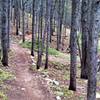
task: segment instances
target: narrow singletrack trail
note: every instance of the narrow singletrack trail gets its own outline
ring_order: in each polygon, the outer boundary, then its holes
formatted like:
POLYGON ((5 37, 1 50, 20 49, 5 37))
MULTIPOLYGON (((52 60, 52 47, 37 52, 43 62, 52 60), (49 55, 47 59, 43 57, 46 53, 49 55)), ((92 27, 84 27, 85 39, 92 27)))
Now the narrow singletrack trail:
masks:
POLYGON ((30 71, 29 69, 32 64, 31 62, 31 58, 29 54, 26 49, 21 47, 20 45, 15 42, 10 44, 12 45, 11 46, 12 56, 9 62, 11 63, 9 65, 11 70, 14 74, 15 75, 15 79, 11 81, 8 85, 10 86, 10 88, 7 94, 8 96, 8 100, 55 100, 52 94, 49 90, 46 84, 45 83, 44 79, 43 81, 42 79, 38 74, 30 71))

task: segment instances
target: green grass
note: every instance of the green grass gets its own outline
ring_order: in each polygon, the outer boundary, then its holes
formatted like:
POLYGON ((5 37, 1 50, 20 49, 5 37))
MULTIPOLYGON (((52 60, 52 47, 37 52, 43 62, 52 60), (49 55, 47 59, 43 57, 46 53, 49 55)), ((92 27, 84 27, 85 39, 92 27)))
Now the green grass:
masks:
POLYGON ((1 69, 0 70, 0 81, 1 83, 6 80, 12 79, 14 76, 9 72, 5 71, 1 69))
MULTIPOLYGON (((50 55, 52 55, 56 56, 60 54, 62 52, 60 52, 53 48, 49 48, 48 52, 49 52, 50 55)), ((23 42, 25 43, 20 43, 20 45, 24 48, 32 49, 31 48, 31 46, 32 42, 28 41, 23 42)), ((35 46, 35 51, 37 52, 39 44, 37 40, 35 46)), ((45 47, 43 51, 45 52, 45 47)), ((41 46, 41 41, 40 44, 41 46)))
POLYGON ((5 96, 4 92, 0 91, 0 100, 8 100, 6 94, 5 96))
MULTIPOLYGON (((57 56, 55 57, 60 57, 67 61, 70 61, 70 54, 67 54, 66 52, 66 54, 56 50, 57 49, 51 48, 50 47, 48 51, 49 55, 57 56)), ((31 49, 31 46, 32 42, 28 41, 23 42, 25 43, 20 43, 20 45, 24 48, 26 48, 31 49)), ((36 53, 38 49, 38 44, 39 46, 38 41, 36 41, 35 48, 36 53)), ((77 58, 78 62, 80 59, 78 55, 77 58)), ((45 47, 43 50, 44 54, 45 52, 45 47)), ((41 44, 41 43, 40 42, 40 44, 41 44)))
POLYGON ((31 42, 27 41, 23 42, 25 43, 20 43, 20 45, 24 48, 32 49, 31 48, 31 42))
MULTIPOLYGON (((67 54, 66 52, 66 54, 56 50, 57 49, 51 48, 50 47, 48 51, 49 55, 53 55, 54 56, 59 57, 67 61, 70 61, 70 54, 67 54)), ((20 43, 20 45, 24 48, 32 49, 31 48, 31 46, 32 42, 30 41, 25 41, 24 43, 20 43)), ((38 49, 38 44, 39 46, 38 41, 36 41, 35 48, 36 53, 38 49)), ((78 57, 77 55, 77 60, 80 61, 79 55, 78 57)), ((45 47, 43 50, 44 54, 45 52, 45 47)), ((41 41, 40 44, 41 46, 41 41)))
MULTIPOLYGON (((32 42, 30 41, 25 41, 24 43, 20 43, 20 45, 24 48, 32 49, 31 48, 32 42)), ((40 45, 41 47, 42 42, 41 44, 41 40, 40 43, 38 43, 37 39, 36 41, 35 46, 35 51, 39 50, 38 49, 39 44, 40 45)))
POLYGON ((0 100, 7 100, 7 96, 2 92, 0 92, 0 100))
POLYGON ((0 69, 0 84, 1 88, 0 93, 0 100, 8 100, 6 94, 5 96, 6 93, 5 92, 7 88, 5 84, 4 83, 5 81, 10 80, 14 78, 14 74, 13 76, 10 72, 8 72, 2 69, 0 69))
POLYGON ((60 52, 53 48, 49 48, 48 52, 49 52, 50 55, 52 55, 56 56, 60 54, 60 52))
POLYGON ((52 88, 54 92, 54 94, 60 96, 69 97, 69 98, 73 95, 73 91, 69 90, 68 89, 66 85, 66 87, 64 86, 58 86, 60 87, 56 86, 52 86, 52 88))

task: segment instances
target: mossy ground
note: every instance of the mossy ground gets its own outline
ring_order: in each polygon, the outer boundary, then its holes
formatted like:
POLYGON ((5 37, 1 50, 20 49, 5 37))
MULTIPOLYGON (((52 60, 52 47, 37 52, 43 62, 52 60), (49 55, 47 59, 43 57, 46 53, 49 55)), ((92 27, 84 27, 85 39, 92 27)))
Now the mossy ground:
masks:
POLYGON ((14 76, 10 71, 9 73, 6 69, 2 68, 4 69, 0 69, 0 100, 7 100, 6 90, 7 91, 8 90, 8 86, 6 85, 6 81, 9 81, 13 79, 14 77, 14 76))

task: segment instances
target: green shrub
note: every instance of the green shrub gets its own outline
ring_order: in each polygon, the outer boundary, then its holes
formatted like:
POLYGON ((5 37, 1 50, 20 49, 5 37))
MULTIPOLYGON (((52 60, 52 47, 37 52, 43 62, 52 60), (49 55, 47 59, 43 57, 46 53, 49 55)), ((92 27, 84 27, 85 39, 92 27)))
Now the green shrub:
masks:
POLYGON ((2 92, 0 90, 0 100, 7 100, 7 96, 2 92))
POLYGON ((60 52, 53 48, 49 48, 48 52, 49 52, 50 55, 55 55, 53 56, 59 55, 60 52))
MULTIPOLYGON (((51 55, 55 55, 53 56, 59 55, 60 52, 53 48, 49 48, 48 53, 51 55)), ((31 49, 31 46, 32 42, 28 41, 24 41, 26 42, 19 44, 24 48, 26 48, 31 49)), ((42 43, 41 40, 39 44, 38 41, 36 39, 35 47, 35 51, 39 50, 38 49, 38 47, 40 43, 40 48, 42 43)), ((44 47, 43 49, 44 53, 46 51, 44 47)))
MULTIPOLYGON (((28 41, 24 41, 26 42, 19 44, 24 48, 26 48, 31 49, 32 43, 33 42, 28 41)), ((40 47, 42 43, 41 42, 39 43, 38 42, 36 39, 35 47, 35 51, 39 50, 38 49, 38 47, 40 43, 40 47)))
POLYGON ((0 82, 2 82, 6 80, 8 80, 14 77, 10 72, 5 71, 1 69, 0 70, 0 82))
POLYGON ((27 41, 23 42, 25 43, 21 43, 21 45, 24 49, 25 48, 31 49, 31 42, 27 41))

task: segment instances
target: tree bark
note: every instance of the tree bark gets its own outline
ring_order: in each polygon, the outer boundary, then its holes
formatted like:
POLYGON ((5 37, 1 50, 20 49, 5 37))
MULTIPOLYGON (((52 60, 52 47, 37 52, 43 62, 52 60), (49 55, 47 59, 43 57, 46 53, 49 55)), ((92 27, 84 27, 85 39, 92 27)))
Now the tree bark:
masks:
POLYGON ((24 43, 25 41, 25 27, 24 29, 25 25, 25 19, 24 21, 25 17, 25 11, 24 13, 25 8, 24 5, 25 7, 24 0, 22 0, 22 31, 23 35, 22 39, 24 43))
POLYGON ((91 15, 89 29, 89 34, 88 49, 88 66, 89 64, 88 68, 89 66, 88 73, 88 86, 87 93, 88 91, 87 96, 87 100, 96 100, 96 87, 97 81, 96 77, 97 71, 97 57, 98 59, 97 54, 98 40, 98 34, 100 31, 100 1, 98 0, 91 0, 88 2, 92 4, 91 7, 91 12, 90 17, 91 15))
POLYGON ((7 30, 8 34, 8 49, 10 49, 10 19, 11 21, 10 16, 11 8, 10 10, 11 4, 11 0, 8 0, 8 12, 7 10, 8 14, 8 30, 7 28, 8 32, 7 30))
POLYGON ((46 20, 47 32, 46 45, 46 58, 45 65, 45 69, 48 69, 48 53, 49 45, 50 41, 49 43, 50 39, 50 9, 51 7, 50 0, 47 0, 46 3, 46 12, 47 16, 46 14, 46 20), (50 5, 49 6, 49 4, 50 4, 50 5))
POLYGON ((87 54, 88 42, 88 38, 89 26, 90 12, 90 8, 88 7, 89 3, 89 0, 83 0, 82 3, 82 14, 81 18, 82 28, 82 54, 81 67, 81 78, 86 79, 88 79, 88 63, 87 54))
POLYGON ((34 50, 35 40, 34 42, 35 38, 35 33, 34 29, 35 17, 34 19, 35 15, 35 0, 33 0, 33 7, 32 12, 33 10, 32 15, 33 15, 32 18, 32 44, 31 51, 31 55, 34 56, 34 50))
POLYGON ((71 26, 70 41, 70 50, 71 54, 70 55, 71 59, 70 62, 71 60, 70 65, 71 63, 70 68, 70 84, 69 89, 75 91, 76 91, 76 72, 77 58, 77 38, 78 24, 78 20, 79 10, 79 6, 80 0, 72 0, 72 17, 71 26))
POLYGON ((7 8, 8 0, 1 0, 1 5, 0 5, 2 9, 1 10, 1 36, 2 50, 2 57, 3 55, 2 59, 2 63, 4 66, 8 66, 8 39, 7 26, 7 22, 8 24, 7 19, 7 8))

